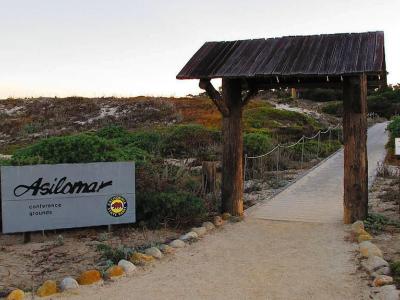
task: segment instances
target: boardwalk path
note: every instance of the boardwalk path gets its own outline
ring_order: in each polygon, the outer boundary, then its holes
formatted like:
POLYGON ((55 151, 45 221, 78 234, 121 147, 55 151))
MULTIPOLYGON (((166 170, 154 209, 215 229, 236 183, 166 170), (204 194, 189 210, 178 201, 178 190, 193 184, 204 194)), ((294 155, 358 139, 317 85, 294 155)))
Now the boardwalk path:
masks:
MULTIPOLYGON (((163 260, 153 268, 130 278, 126 278, 107 286, 82 288, 72 299, 308 299, 365 299, 366 284, 355 274, 356 268, 353 257, 354 245, 344 241, 345 228, 341 223, 342 205, 342 153, 338 153, 270 201, 251 211, 243 223, 227 225, 221 230, 204 238, 186 249, 178 251, 175 256, 163 260), (274 221, 270 219, 283 220, 289 221, 274 221)), ((369 150, 370 172, 373 173, 376 161, 383 157, 386 137, 384 133, 385 125, 379 124, 369 130, 369 150)))

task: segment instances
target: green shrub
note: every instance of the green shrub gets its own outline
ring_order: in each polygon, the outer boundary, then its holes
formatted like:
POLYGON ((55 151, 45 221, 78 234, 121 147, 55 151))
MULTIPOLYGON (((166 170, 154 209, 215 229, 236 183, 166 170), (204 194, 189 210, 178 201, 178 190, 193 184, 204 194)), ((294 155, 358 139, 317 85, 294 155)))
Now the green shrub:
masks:
POLYGON ((335 101, 325 104, 322 108, 322 112, 328 114, 334 115, 339 117, 343 115, 343 103, 340 101, 335 101))
POLYGON ((396 227, 400 228, 400 223, 391 220, 385 216, 380 214, 374 213, 370 213, 367 218, 364 222, 366 229, 367 229, 374 233, 377 233, 383 230, 384 230, 385 226, 388 225, 396 226, 396 227))
POLYGON ((178 125, 167 128, 164 132, 165 136, 163 146, 163 154, 167 156, 180 157, 185 157, 192 156, 202 158, 208 156, 210 153, 210 146, 220 143, 220 134, 218 131, 209 129, 201 125, 178 125))
POLYGON ((146 131, 141 131, 130 133, 115 140, 116 143, 123 146, 132 146, 137 147, 146 151, 153 154, 160 154, 163 148, 164 143, 164 139, 163 135, 160 131, 156 130, 148 130, 146 131))
POLYGON ((30 146, 16 151, 13 156, 12 160, 12 164, 17 165, 22 165, 44 163, 44 164, 73 163, 103 162, 110 161, 126 161, 131 160, 139 162, 146 160, 149 156, 147 152, 138 148, 132 147, 127 147, 121 148, 116 144, 94 135, 82 134, 62 137, 53 137, 42 140, 30 146))
POLYGON ((390 269, 392 273, 393 278, 394 280, 397 284, 400 283, 400 261, 396 261, 391 263, 390 264, 390 269))
POLYGON ((267 134, 258 132, 253 132, 255 133, 248 133, 244 134, 243 142, 244 146, 244 151, 247 155, 251 156, 255 156, 263 154, 269 151, 272 147, 271 143, 271 139, 267 134))
POLYGON ((149 226, 155 228, 161 225, 187 225, 204 216, 206 212, 203 200, 189 193, 173 191, 166 191, 162 192, 146 192, 137 194, 137 214, 138 220, 145 220, 149 226))
POLYGON ((395 138, 400 137, 400 116, 395 116, 390 122, 387 128, 389 130, 390 134, 390 138, 386 147, 393 150, 395 146, 394 144, 395 140, 395 138))
POLYGON ((7 159, 0 159, 0 166, 7 166, 11 165, 11 160, 7 159))
POLYGON ((324 102, 336 100, 341 100, 342 98, 342 91, 340 90, 330 89, 316 88, 314 89, 305 89, 301 91, 301 96, 302 98, 320 102, 324 102))
POLYGON ((122 127, 117 125, 112 125, 101 128, 96 134, 99 135, 97 136, 107 139, 112 139, 124 137, 128 135, 128 131, 122 127))

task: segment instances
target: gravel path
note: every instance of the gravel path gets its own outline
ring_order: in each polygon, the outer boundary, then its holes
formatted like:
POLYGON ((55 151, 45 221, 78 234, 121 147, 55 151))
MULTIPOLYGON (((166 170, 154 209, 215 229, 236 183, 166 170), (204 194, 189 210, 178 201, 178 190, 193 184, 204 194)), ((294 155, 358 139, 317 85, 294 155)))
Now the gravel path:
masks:
MULTIPOLYGON (((355 245, 345 241, 346 227, 340 223, 340 214, 323 211, 328 217, 326 222, 310 222, 274 221, 252 216, 259 211, 263 211, 278 198, 284 200, 281 193, 269 202, 252 211, 245 221, 237 224, 228 224, 213 234, 208 235, 188 248, 179 250, 175 255, 164 259, 151 268, 132 277, 101 287, 82 287, 77 294, 69 295, 63 294, 59 297, 71 299, 247 299, 341 299, 368 299, 368 285, 357 275, 354 257, 355 245)), ((342 166, 339 162, 341 154, 339 153, 315 169, 285 191, 286 195, 296 200, 296 194, 286 192, 298 190, 300 185, 304 191, 302 180, 309 183, 313 182, 318 185, 307 189, 309 198, 313 198, 315 190, 324 197, 325 201, 336 204, 324 208, 339 210, 342 195, 341 180, 342 166), (329 166, 329 172, 318 170, 329 166), (327 178, 316 178, 324 175, 327 178)), ((373 173, 374 161, 382 156, 385 137, 384 130, 385 125, 377 124, 369 130, 374 135, 369 137, 370 161, 370 172, 373 173)), ((296 203, 299 215, 305 215, 301 212, 311 207, 302 207, 296 203)))

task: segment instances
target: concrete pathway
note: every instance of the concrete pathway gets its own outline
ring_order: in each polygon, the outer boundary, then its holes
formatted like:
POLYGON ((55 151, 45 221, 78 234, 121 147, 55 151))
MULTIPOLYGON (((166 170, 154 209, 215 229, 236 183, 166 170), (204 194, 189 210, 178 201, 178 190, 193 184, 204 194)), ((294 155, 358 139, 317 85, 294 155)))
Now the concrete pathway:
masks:
MULTIPOLYGON (((307 175, 270 201, 252 211, 245 221, 237 224, 228 224, 214 233, 206 236, 189 247, 178 250, 175 255, 164 258, 154 266, 138 273, 132 277, 122 279, 116 282, 99 287, 83 287, 72 294, 62 294, 58 297, 72 299, 144 299, 230 299, 284 299, 325 300, 368 299, 368 283, 359 277, 354 257, 356 245, 346 241, 345 226, 341 224, 341 177, 342 169, 341 158, 343 154, 339 153, 307 175), (267 218, 289 219, 284 214, 285 206, 287 215, 294 220, 312 220, 320 223, 304 222, 273 221, 267 218), (318 214, 323 214, 325 218, 320 218, 318 214)), ((370 169, 372 175, 375 162, 383 156, 385 138, 384 129, 385 125, 377 125, 369 129, 370 169)))
MULTIPOLYGON (((312 170, 306 175, 272 199, 272 200, 251 210, 251 216, 262 219, 311 222, 328 223, 337 223, 342 222, 343 214, 343 150, 341 150, 318 166, 312 170)), ((385 154, 385 145, 387 141, 387 134, 385 130, 387 123, 381 123, 375 125, 369 129, 367 145, 368 147, 369 184, 371 184, 375 175, 376 166, 378 161, 383 161, 385 154)))

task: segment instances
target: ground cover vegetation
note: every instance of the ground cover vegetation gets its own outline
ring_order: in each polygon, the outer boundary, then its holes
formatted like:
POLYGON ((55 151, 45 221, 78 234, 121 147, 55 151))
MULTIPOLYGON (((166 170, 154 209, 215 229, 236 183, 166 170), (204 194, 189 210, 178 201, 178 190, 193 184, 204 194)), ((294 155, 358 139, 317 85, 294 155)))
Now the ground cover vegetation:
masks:
MULTIPOLYGON (((0 165, 18 165, 123 161, 136 161, 137 214, 138 220, 150 227, 171 226, 187 226, 219 210, 218 196, 212 202, 202 194, 202 182, 201 165, 202 161, 221 161, 221 116, 210 100, 202 97, 148 99, 143 97, 124 99, 104 98, 92 100, 74 97, 65 99, 7 100, 2 104, 8 111, 0 123, 9 124, 13 118, 19 120, 14 127, 1 127, 3 137, 10 136, 23 137, 5 144, 0 153, 5 154, 12 154, 12 159, 0 159, 0 165), (66 108, 67 105, 79 111, 75 114, 66 108), (11 113, 13 105, 19 108, 11 113)), ((278 143, 292 142, 304 135, 311 135, 322 129, 322 125, 312 117, 296 112, 277 109, 272 105, 260 99, 250 101, 243 114, 244 124, 244 150, 247 155, 259 155, 267 152, 278 143)), ((320 146, 321 156, 326 156, 340 146, 323 140, 320 146)), ((317 146, 312 142, 307 144, 307 150, 312 151, 317 146)), ((299 157, 301 149, 297 147, 294 151, 294 157, 299 157)))

